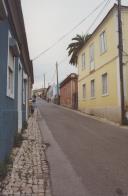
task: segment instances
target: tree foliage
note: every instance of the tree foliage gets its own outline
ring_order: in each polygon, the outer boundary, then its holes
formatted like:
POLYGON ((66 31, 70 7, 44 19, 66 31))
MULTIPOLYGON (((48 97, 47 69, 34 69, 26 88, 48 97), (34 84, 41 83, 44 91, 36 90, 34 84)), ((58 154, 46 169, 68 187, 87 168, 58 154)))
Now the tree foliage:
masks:
POLYGON ((77 65, 77 63, 78 53, 83 46, 84 46, 85 42, 89 39, 90 35, 80 35, 78 34, 73 38, 72 39, 73 42, 69 44, 67 48, 68 52, 68 56, 71 56, 69 63, 73 65, 77 65))

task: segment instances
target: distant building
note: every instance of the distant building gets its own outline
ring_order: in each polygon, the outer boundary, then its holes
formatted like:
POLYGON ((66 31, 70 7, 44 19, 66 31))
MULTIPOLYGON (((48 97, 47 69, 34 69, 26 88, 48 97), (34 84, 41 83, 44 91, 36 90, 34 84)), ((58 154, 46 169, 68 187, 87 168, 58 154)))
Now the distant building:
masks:
POLYGON ((47 92, 47 97, 49 101, 53 103, 57 103, 57 85, 54 83, 48 87, 47 92))
POLYGON ((48 102, 51 101, 51 97, 52 95, 51 90, 51 86, 49 85, 46 91, 46 99, 48 102))
POLYGON ((12 0, 14 1, 6 0, 1 0, 0 3, 0 161, 3 161, 8 155, 13 145, 14 138, 17 132, 21 132, 25 122, 28 118, 29 112, 28 103, 28 99, 31 98, 32 92, 32 86, 34 81, 33 74, 33 68, 32 63, 30 60, 26 36, 24 23, 22 11, 21 4, 20 0, 12 0))
MULTIPOLYGON (((79 74, 78 83, 78 108, 82 111, 94 115, 106 118, 113 121, 117 122, 121 122, 121 104, 120 73, 119 58, 118 47, 119 43, 118 38, 118 16, 117 5, 115 4, 108 13, 102 21, 94 31, 86 42, 82 49, 80 51, 78 55, 78 70, 79 74)), ((128 121, 128 54, 128 29, 127 31, 128 25, 127 23, 128 19, 128 7, 122 6, 121 10, 122 14, 122 18, 123 42, 123 52, 122 50, 123 57, 123 61, 124 85, 125 113, 126 121, 128 121)))
POLYGON ((77 74, 73 73, 72 73, 60 83, 60 104, 67 107, 74 109, 77 109, 78 103, 78 78, 77 74))
POLYGON ((39 89, 35 89, 31 92, 33 92, 33 95, 39 96, 43 98, 46 96, 46 88, 44 89, 45 88, 41 88, 39 89))

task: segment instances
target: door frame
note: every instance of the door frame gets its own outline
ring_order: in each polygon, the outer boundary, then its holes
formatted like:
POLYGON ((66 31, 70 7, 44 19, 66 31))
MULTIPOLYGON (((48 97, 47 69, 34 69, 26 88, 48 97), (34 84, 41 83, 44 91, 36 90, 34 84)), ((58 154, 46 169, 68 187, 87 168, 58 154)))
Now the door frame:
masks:
POLYGON ((18 64, 18 97, 17 101, 18 107, 17 105, 18 109, 18 131, 20 134, 22 127, 22 76, 23 78, 22 73, 22 65, 19 59, 18 64))

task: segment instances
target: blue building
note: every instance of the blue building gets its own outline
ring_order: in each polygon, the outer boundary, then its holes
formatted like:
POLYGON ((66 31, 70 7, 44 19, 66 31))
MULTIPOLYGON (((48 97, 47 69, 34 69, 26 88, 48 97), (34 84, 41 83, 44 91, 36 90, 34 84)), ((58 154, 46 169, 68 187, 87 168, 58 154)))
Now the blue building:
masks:
POLYGON ((26 36, 24 23, 22 11, 21 4, 20 0, 0 0, 0 161, 3 161, 8 155, 12 147, 14 139, 15 134, 21 131, 24 123, 28 118, 28 100, 31 96, 32 85, 34 81, 33 76, 33 68, 32 63, 30 60, 26 36))

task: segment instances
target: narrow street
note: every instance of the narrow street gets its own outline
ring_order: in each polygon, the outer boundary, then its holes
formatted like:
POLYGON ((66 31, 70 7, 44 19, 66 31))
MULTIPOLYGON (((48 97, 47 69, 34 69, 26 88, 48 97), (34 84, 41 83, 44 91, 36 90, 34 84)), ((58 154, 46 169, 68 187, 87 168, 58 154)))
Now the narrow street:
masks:
POLYGON ((128 129, 123 128, 98 121, 89 117, 87 117, 71 110, 68 110, 53 104, 42 101, 40 98, 37 102, 37 107, 39 108, 41 116, 39 120, 39 125, 43 135, 44 142, 49 143, 49 146, 47 150, 47 157, 49 162, 51 177, 51 184, 52 188, 53 196, 116 196, 122 195, 123 196, 128 195, 128 129))

